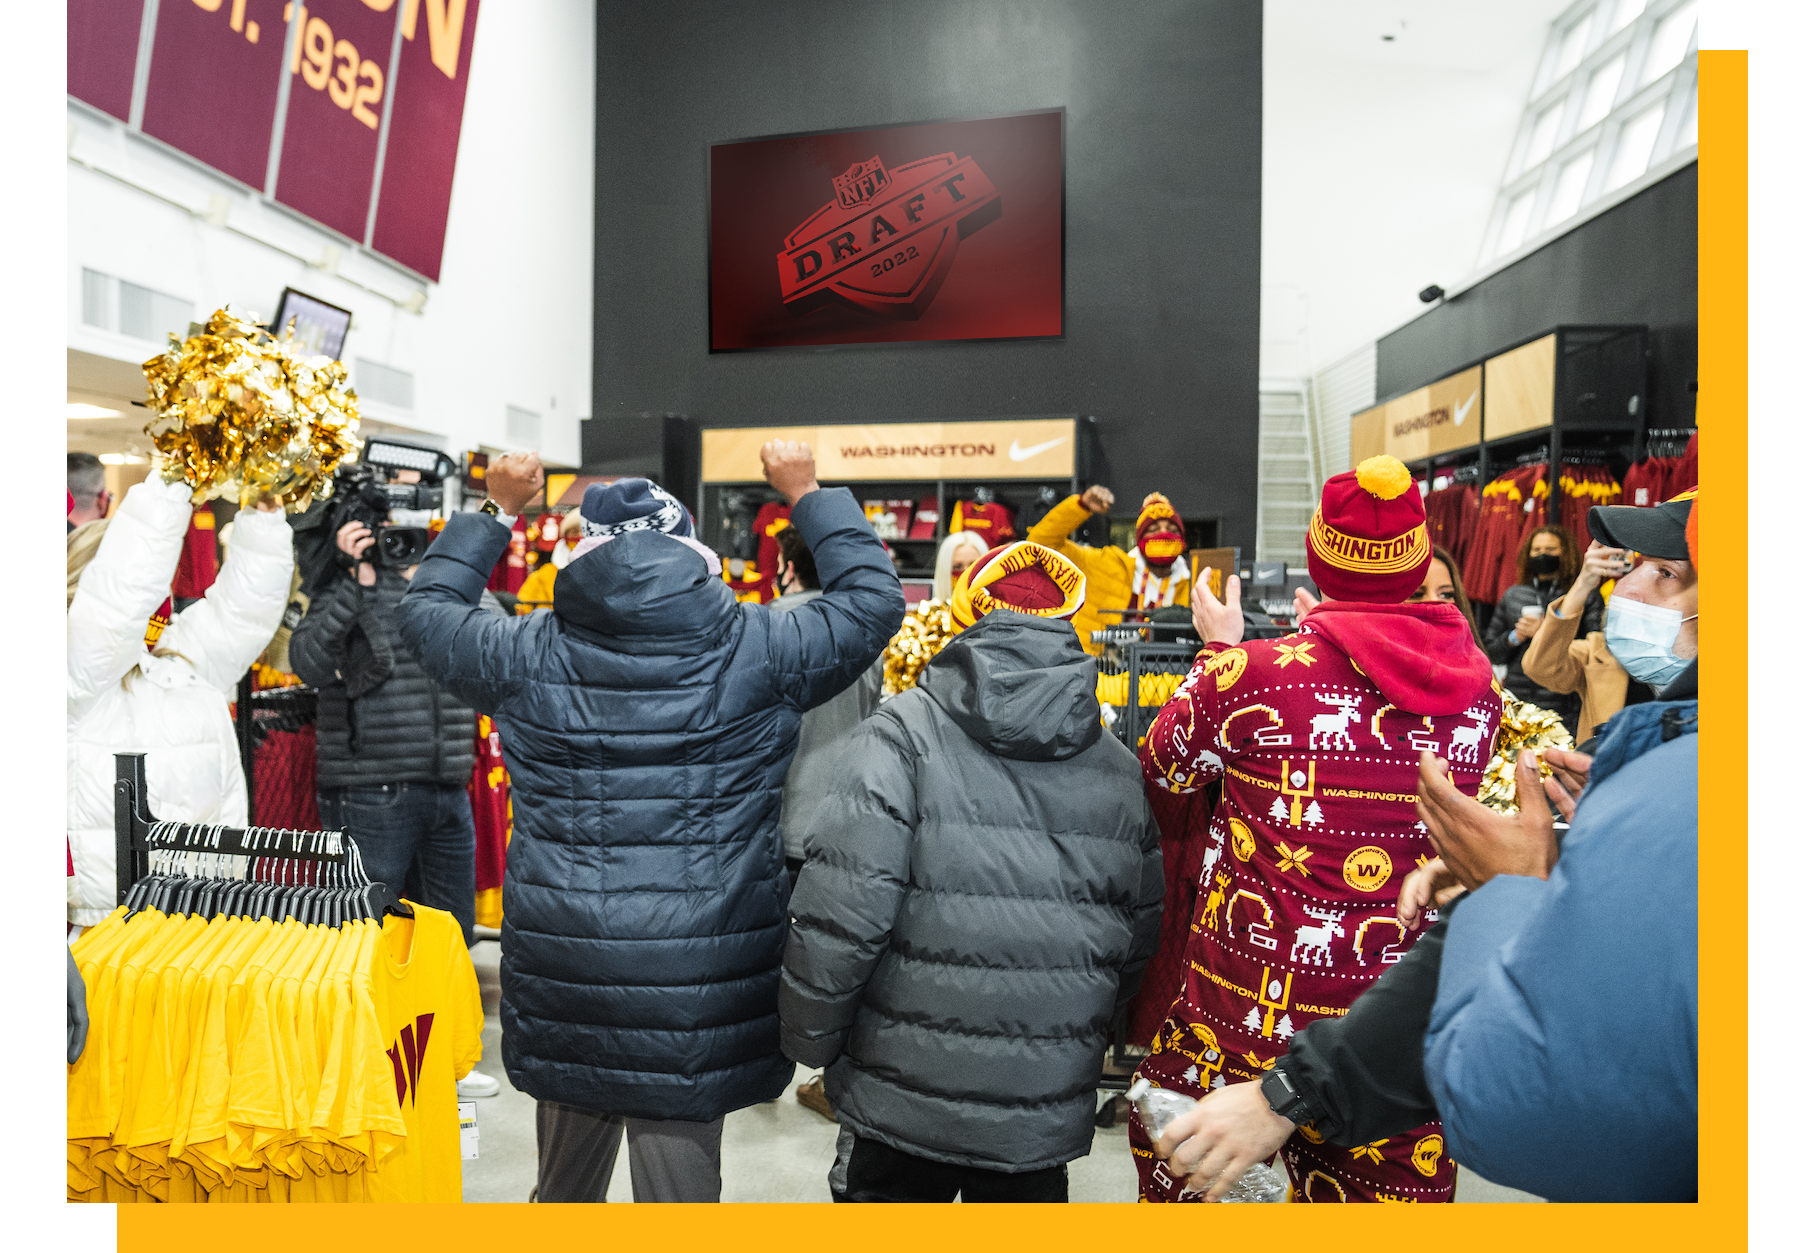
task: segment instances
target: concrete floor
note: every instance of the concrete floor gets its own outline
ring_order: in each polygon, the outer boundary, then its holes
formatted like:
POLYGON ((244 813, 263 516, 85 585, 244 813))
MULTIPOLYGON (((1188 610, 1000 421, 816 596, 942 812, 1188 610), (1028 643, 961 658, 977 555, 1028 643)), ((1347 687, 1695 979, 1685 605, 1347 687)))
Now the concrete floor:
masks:
MULTIPOLYGON (((837 1126, 798 1104, 792 1086, 778 1102, 746 1108, 727 1116, 722 1151, 724 1202, 831 1202, 826 1177, 833 1161, 837 1126)), ((473 951, 486 1013, 480 1070, 501 1080, 500 1095, 479 1101, 480 1157, 464 1164, 464 1199, 468 1202, 526 1202, 536 1178, 535 1101, 512 1087, 502 1066, 497 1008, 499 945, 494 941, 481 941, 473 951)), ((1137 1195, 1136 1179, 1124 1129, 1097 1130, 1091 1154, 1070 1164, 1069 1181, 1071 1201, 1132 1203, 1137 1195)), ((1457 1197, 1461 1202, 1532 1202, 1540 1199, 1492 1184, 1464 1169, 1457 1197)), ((609 1202, 632 1201, 626 1153, 621 1152, 608 1193, 609 1202)), ((804 1082, 813 1072, 799 1069, 795 1082, 804 1082)))

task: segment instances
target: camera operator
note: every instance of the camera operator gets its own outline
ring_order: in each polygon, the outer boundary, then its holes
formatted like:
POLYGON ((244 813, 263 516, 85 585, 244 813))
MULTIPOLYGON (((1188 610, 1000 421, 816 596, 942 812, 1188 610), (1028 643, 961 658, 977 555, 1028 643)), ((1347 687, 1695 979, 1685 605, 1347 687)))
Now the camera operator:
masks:
MULTIPOLYGON (((473 767, 474 711, 429 679, 399 634, 397 609, 429 541, 427 529, 411 525, 440 503, 440 487, 420 483, 418 471, 393 471, 388 488, 363 464, 344 471, 325 519, 333 528, 335 570, 327 566, 308 612, 291 636, 289 657, 297 675, 320 690, 316 728, 320 817, 325 829, 346 829, 357 842, 367 873, 417 902, 453 913, 470 940, 474 920, 475 834, 467 786, 473 767)), ((488 592, 481 602, 488 611, 502 615, 503 609, 488 592)))

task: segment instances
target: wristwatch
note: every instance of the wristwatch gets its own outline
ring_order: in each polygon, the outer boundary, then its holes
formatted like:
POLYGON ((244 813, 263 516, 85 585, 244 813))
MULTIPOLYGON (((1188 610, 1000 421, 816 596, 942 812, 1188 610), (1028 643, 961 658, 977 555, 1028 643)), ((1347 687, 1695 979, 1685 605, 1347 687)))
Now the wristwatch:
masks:
POLYGON ((1288 1119, 1295 1125, 1305 1125, 1313 1121, 1314 1110, 1310 1099, 1297 1091, 1288 1075, 1277 1066, 1265 1073, 1261 1083, 1261 1090, 1271 1109, 1277 1114, 1288 1119))
POLYGON ((496 501, 488 496, 479 506, 479 511, 490 515, 496 518, 501 514, 502 510, 496 501))

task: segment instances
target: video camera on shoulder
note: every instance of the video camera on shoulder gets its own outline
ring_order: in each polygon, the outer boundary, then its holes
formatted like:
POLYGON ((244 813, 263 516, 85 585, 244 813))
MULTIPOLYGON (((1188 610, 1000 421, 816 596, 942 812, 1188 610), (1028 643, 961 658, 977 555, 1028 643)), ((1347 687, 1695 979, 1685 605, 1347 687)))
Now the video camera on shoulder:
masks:
MULTIPOLYGON (((419 563, 426 553, 432 536, 425 526, 392 523, 394 513, 430 511, 441 507, 444 493, 443 481, 458 471, 452 459, 437 450, 372 439, 365 442, 359 462, 339 471, 325 526, 331 536, 350 520, 360 522, 372 531, 376 541, 364 558, 385 569, 405 569, 419 563)), ((355 559, 337 550, 337 561, 345 568, 352 568, 355 559)))

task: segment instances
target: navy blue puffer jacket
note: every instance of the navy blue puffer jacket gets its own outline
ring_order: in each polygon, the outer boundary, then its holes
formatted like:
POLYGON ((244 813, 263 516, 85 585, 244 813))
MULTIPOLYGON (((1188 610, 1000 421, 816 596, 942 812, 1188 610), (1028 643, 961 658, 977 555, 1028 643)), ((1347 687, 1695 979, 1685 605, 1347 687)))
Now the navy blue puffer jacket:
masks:
POLYGON ((432 677, 497 722, 513 783, 514 827, 504 883, 501 1010, 504 1061, 513 1084, 536 1098, 640 1118, 704 1121, 781 1094, 794 1068, 780 1052, 777 1001, 789 892, 776 818, 803 711, 833 698, 867 668, 902 621, 904 595, 882 548, 847 489, 823 489, 802 497, 791 518, 813 551, 825 595, 787 615, 737 601, 696 552, 665 535, 633 531, 587 553, 566 568, 555 584, 553 612, 502 620, 476 606, 488 574, 510 540, 506 528, 482 514, 456 515, 432 546, 402 603, 403 637, 432 677))

